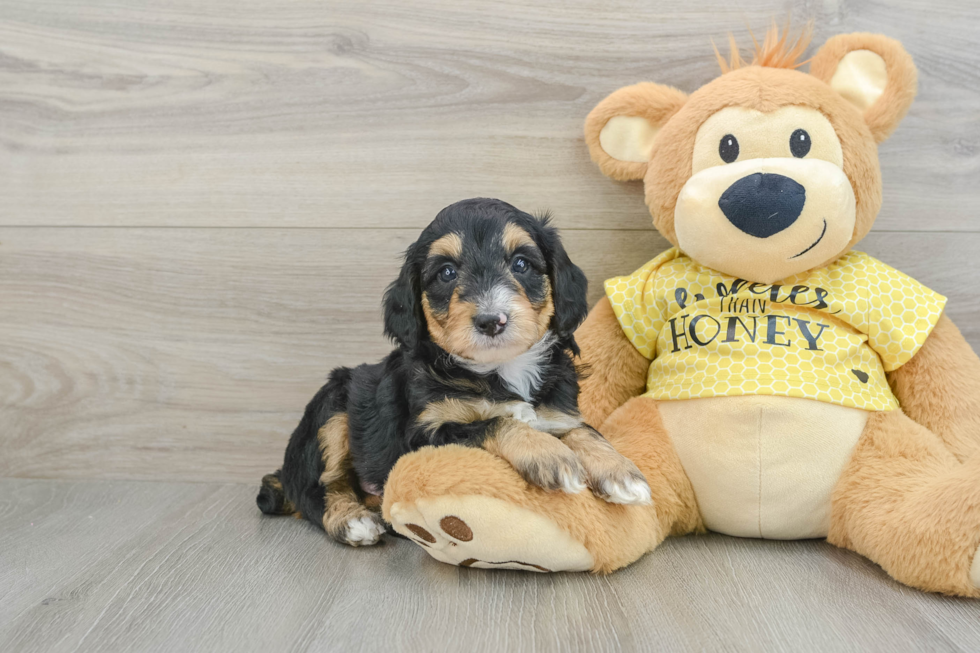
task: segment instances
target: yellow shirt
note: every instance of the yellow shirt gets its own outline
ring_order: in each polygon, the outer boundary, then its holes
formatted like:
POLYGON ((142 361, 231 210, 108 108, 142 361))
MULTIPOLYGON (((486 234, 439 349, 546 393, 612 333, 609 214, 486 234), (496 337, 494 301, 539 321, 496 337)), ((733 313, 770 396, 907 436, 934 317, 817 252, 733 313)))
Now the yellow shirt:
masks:
POLYGON ((604 287, 623 330, 639 352, 652 361, 648 372, 647 396, 663 400, 742 395, 777 395, 806 398, 868 410, 891 410, 899 406, 884 375, 906 363, 922 345, 941 314, 947 299, 865 253, 852 251, 828 267, 794 276, 775 284, 750 283, 704 268, 675 248, 664 252, 632 275, 607 280, 604 287))

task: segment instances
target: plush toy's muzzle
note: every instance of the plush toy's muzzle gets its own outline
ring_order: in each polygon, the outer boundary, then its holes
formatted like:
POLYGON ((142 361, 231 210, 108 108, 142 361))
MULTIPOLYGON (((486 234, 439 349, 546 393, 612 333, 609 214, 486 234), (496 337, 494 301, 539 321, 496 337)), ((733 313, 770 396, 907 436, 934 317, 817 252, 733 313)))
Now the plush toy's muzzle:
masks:
POLYGON ((825 160, 778 157, 750 159, 725 165, 708 167, 693 175, 682 188, 675 207, 674 223, 678 245, 698 261, 721 272, 755 282, 770 283, 812 268, 844 251, 853 235, 856 213, 855 195, 849 180, 839 166, 825 160))

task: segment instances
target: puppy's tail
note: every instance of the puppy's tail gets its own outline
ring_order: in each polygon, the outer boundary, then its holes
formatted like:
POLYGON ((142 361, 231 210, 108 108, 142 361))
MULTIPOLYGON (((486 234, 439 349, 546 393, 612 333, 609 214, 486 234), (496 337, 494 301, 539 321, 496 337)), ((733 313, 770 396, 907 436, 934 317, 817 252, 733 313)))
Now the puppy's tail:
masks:
POLYGON ((262 480, 261 487, 256 498, 256 502, 259 508, 263 513, 271 515, 288 515, 296 512, 294 507, 291 502, 287 499, 280 479, 281 470, 274 473, 265 475, 262 480))

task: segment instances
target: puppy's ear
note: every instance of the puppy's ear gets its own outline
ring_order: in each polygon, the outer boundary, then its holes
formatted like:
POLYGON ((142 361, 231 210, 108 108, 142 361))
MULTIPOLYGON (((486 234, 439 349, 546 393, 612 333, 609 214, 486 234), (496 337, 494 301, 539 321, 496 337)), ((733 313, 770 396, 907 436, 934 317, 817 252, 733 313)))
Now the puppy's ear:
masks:
POLYGON ((552 328, 559 337, 564 338, 571 336, 588 315, 587 292, 587 278, 580 268, 572 262, 566 252, 556 229, 550 225, 550 215, 538 218, 539 228, 540 246, 547 259, 555 312, 552 321, 552 328))
POLYGON ((418 243, 414 243, 406 252, 405 259, 398 278, 389 285, 385 292, 383 300, 384 334, 408 350, 416 347, 425 328, 423 314, 421 308, 421 292, 418 281, 418 267, 417 257, 418 243))

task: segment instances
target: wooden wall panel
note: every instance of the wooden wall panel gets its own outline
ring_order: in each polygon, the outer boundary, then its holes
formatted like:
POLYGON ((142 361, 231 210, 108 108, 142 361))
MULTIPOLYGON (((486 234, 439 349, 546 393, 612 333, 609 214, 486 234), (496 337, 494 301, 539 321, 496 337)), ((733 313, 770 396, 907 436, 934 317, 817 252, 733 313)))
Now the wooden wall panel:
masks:
POLYGON ((776 0, 665 2, 575 0, 568 2, 359 1, 175 0, 147 5, 139 0, 3 0, 0 9, 0 225, 268 226, 423 227, 441 206, 469 196, 498 196, 524 208, 555 210, 565 227, 643 229, 648 223, 638 184, 626 186, 604 179, 590 162, 580 133, 586 113, 611 90, 639 81, 659 81, 690 91, 719 74, 710 46, 733 31, 748 45, 747 24, 760 34, 772 18, 815 19, 815 44, 843 31, 879 31, 903 40, 921 68, 920 98, 897 133, 882 149, 886 204, 879 230, 977 230, 975 210, 980 163, 980 53, 974 44, 979 23, 975 1, 776 0))
POLYGON ((980 277, 975 209, 980 183, 980 52, 973 46, 980 21, 973 0, 878 2, 874 0, 771 0, 674 2, 465 0, 381 1, 168 0, 151 5, 133 0, 0 0, 0 449, 0 476, 250 481, 274 465, 305 401, 332 366, 377 358, 389 349, 380 334, 379 295, 396 270, 398 255, 440 208, 466 196, 497 196, 528 210, 552 209, 574 256, 590 274, 595 299, 601 278, 634 270, 666 245, 651 229, 640 185, 607 181, 590 162, 580 133, 585 115, 605 94, 625 84, 651 79, 691 90, 718 74, 709 43, 733 31, 746 43, 746 23, 759 34, 773 17, 816 21, 815 43, 844 31, 880 31, 903 40, 920 67, 920 98, 894 137, 881 148, 886 204, 865 248, 953 298, 950 312, 974 344, 980 344, 980 306, 971 289, 980 277))
MULTIPOLYGON (((399 254, 417 234, 416 230, 288 229, 0 228, 0 445, 0 476, 251 481, 278 465, 285 442, 304 406, 332 367, 378 359, 390 349, 380 332, 380 295, 397 272, 399 254)), ((885 233, 869 236, 864 248, 951 297, 950 313, 976 347, 980 344, 980 304, 971 281, 980 278, 980 234, 885 233)), ((655 232, 567 230, 564 237, 571 255, 590 275, 592 301, 601 295, 601 279, 635 269, 667 246, 655 232)))

